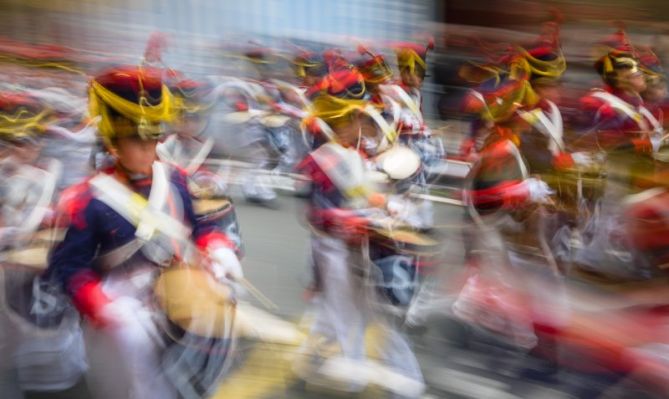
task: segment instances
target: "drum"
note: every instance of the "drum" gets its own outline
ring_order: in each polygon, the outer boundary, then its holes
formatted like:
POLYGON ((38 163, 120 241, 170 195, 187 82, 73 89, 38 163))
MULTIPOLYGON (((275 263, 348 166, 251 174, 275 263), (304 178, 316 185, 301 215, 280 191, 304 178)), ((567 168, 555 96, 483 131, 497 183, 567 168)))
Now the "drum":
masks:
POLYGON ((49 245, 39 244, 25 248, 8 250, 0 252, 0 262, 14 265, 27 267, 39 270, 45 269, 47 264, 47 259, 50 247, 49 245))
POLYGON ((240 253, 243 253, 243 245, 239 225, 233 203, 230 198, 211 198, 209 199, 198 199, 193 201, 193 208, 198 222, 213 223, 226 234, 226 235, 234 244, 240 253))
POLYGON ((426 235, 406 229, 395 229, 391 230, 381 229, 374 230, 376 236, 375 241, 378 244, 394 251, 405 255, 424 256, 428 256, 435 255, 438 250, 438 242, 426 235))
MULTIPOLYGON (((6 364, 16 370, 16 380, 23 390, 46 391, 65 390, 75 385, 81 378, 87 368, 83 337, 79 326, 80 316, 60 288, 59 284, 40 278, 38 270, 18 264, 3 263, 0 269, 0 330, 5 344, 9 345, 12 355, 2 359, 6 364)), ((43 264, 35 259, 28 253, 16 257, 24 263, 43 264)))
POLYGON ((204 337, 230 338, 230 331, 228 325, 234 314, 235 305, 232 291, 227 285, 217 282, 209 272, 203 269, 187 267, 174 267, 162 273, 156 282, 154 291, 155 297, 160 307, 171 322, 184 331, 204 337))
POLYGON ((421 277, 426 273, 427 267, 438 251, 438 242, 422 234, 403 229, 391 230, 377 229, 371 237, 370 248, 370 257, 377 270, 374 283, 381 294, 394 306, 407 307, 411 302, 420 285, 421 277))
POLYGON ((236 304, 232 290, 226 285, 215 280, 207 270, 179 265, 165 270, 156 281, 154 288, 154 298, 167 319, 163 325, 163 330, 167 344, 162 355, 162 368, 183 397, 207 397, 216 387, 220 378, 230 366, 234 341, 233 330, 236 308, 236 304))
POLYGON ((527 166, 515 144, 509 140, 505 140, 490 145, 481 152, 479 158, 473 165, 465 179, 463 186, 463 202, 470 217, 479 227, 498 225, 509 212, 503 206, 502 191, 498 189, 508 182, 521 182, 529 177, 527 166))
POLYGON ((51 244, 59 242, 64 238, 66 232, 66 228, 53 228, 51 229, 45 229, 37 231, 32 238, 32 242, 40 244, 51 244))
POLYGON ((593 203, 604 194, 606 179, 606 171, 604 162, 595 162, 591 164, 592 165, 576 167, 549 175, 543 176, 544 180, 552 187, 556 190, 558 200, 560 205, 568 210, 576 211, 582 202, 593 203))

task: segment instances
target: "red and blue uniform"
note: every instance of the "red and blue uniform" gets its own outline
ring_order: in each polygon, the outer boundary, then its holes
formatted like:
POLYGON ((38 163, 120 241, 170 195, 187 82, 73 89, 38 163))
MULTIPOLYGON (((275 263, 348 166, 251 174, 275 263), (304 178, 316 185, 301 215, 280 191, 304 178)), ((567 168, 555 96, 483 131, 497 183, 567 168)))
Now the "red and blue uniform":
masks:
MULTIPOLYGON (((70 221, 64 240, 56 246, 50 255, 47 276, 55 278, 72 298, 79 310, 86 315, 94 318, 97 310, 106 303, 105 297, 100 288, 100 282, 106 271, 95 264, 96 256, 103 255, 134 240, 136 227, 105 203, 94 196, 88 181, 69 188, 63 195, 60 207, 70 221)), ((174 170, 170 177, 170 183, 176 191, 183 207, 183 223, 192 228, 192 239, 200 249, 205 249, 217 244, 234 248, 233 241, 212 222, 198 221, 194 212, 191 198, 187 186, 187 176, 179 170, 174 170)), ((146 198, 151 188, 151 178, 130 182, 133 191, 146 198)), ((133 258, 144 256, 139 250, 127 263, 132 262, 133 258)), ((113 170, 102 172, 112 174, 113 170)))

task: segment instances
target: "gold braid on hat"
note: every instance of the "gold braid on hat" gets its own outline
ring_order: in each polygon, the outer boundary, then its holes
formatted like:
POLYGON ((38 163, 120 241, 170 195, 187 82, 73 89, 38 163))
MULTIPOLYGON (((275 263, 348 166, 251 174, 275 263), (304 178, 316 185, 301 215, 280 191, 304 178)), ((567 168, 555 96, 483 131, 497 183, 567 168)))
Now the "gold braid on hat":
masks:
POLYGON ((403 69, 408 69, 411 74, 415 74, 416 65, 420 66, 424 71, 427 71, 427 67, 426 63, 418 53, 414 49, 406 48, 400 48, 397 52, 398 65, 401 71, 403 69))
MULTIPOLYGON (((161 122, 173 122, 180 108, 181 100, 173 96, 165 84, 161 85, 161 103, 152 106, 146 96, 142 95, 137 103, 128 100, 114 93, 93 79, 89 89, 89 111, 91 117, 101 116, 98 126, 100 134, 107 144, 114 138, 131 136, 136 134, 145 139, 156 138, 162 134, 161 122), (114 119, 110 113, 111 108, 129 121, 124 123, 114 119)), ((143 93, 143 87, 140 87, 140 93, 143 93)))
POLYGON ((519 46, 518 50, 520 55, 515 63, 512 63, 511 74, 522 72, 529 75, 535 75, 554 79, 560 77, 566 69, 566 60, 561 50, 557 55, 556 58, 552 60, 541 60, 531 55, 528 51, 519 46))
POLYGON ((319 118, 329 125, 334 126, 340 125, 347 121, 347 117, 352 113, 356 111, 363 111, 368 101, 357 99, 346 99, 337 97, 330 95, 324 94, 317 97, 312 103, 310 116, 312 117, 319 118))
POLYGON ((51 114, 51 110, 43 110, 37 114, 32 113, 24 108, 21 108, 11 115, 0 113, 0 138, 10 139, 18 139, 30 137, 37 133, 43 133, 46 128, 46 119, 51 114))

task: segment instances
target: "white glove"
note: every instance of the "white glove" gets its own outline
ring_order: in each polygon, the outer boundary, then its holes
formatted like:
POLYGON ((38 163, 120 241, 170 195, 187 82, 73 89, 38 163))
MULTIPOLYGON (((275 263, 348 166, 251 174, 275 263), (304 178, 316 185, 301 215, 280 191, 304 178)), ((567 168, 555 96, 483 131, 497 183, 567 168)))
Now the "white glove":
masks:
POLYGON ((550 197, 554 192, 544 181, 534 178, 529 178, 525 180, 525 183, 529 193, 529 198, 531 202, 540 203, 546 203, 550 202, 550 197))
POLYGON ((650 141, 652 146, 653 152, 657 152, 659 149, 662 142, 662 136, 658 134, 655 134, 650 136, 650 141))
POLYGON ((225 247, 220 247, 210 252, 209 255, 211 262, 210 264, 211 270, 215 278, 219 280, 226 278, 230 278, 233 280, 241 279, 244 277, 241 265, 236 255, 232 249, 225 247))
POLYGON ((125 296, 116 299, 102 308, 98 317, 99 321, 102 322, 102 328, 115 330, 121 339, 144 340, 148 345, 156 340, 160 340, 162 336, 154 320, 153 314, 150 309, 137 299, 125 296))
POLYGON ((138 299, 123 296, 116 299, 102 307, 97 318, 102 322, 104 326, 117 327, 129 324, 140 315, 142 308, 142 304, 138 299))
POLYGON ((591 156, 587 153, 583 152, 575 152, 571 154, 571 156, 575 164, 582 166, 588 166, 593 164, 593 160, 591 156))

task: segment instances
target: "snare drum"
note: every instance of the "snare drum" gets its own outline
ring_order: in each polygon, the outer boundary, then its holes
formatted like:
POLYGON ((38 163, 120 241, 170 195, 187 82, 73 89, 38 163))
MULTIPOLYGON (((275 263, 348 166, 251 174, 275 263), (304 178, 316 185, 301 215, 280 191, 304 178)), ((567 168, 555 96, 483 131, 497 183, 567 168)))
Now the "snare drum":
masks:
POLYGON ((226 234, 226 235, 233 243, 240 253, 244 252, 241 237, 240 230, 233 202, 228 198, 213 198, 211 199, 198 199, 193 201, 193 208, 198 222, 213 223, 226 234))
POLYGON ((205 269, 182 266, 175 266, 164 271, 157 280, 154 289, 154 298, 167 319, 162 325, 167 344, 162 355, 162 368, 183 397, 206 397, 215 389, 220 378, 227 370, 230 364, 233 345, 233 327, 236 309, 236 303, 231 289, 226 285, 217 281, 205 269))
POLYGON ((8 250, 0 252, 0 263, 11 264, 19 266, 28 267, 32 269, 41 270, 46 268, 48 255, 50 249, 50 245, 38 244, 25 248, 8 250))
POLYGON ((171 268, 162 273, 156 282, 154 292, 157 302, 170 321, 182 330, 204 337, 229 338, 230 334, 226 327, 234 315, 235 304, 231 289, 226 285, 215 280, 208 271, 198 268, 184 267, 180 266, 171 268))
POLYGON ((372 240, 370 244, 370 257, 378 271, 374 283, 382 294, 392 305, 405 307, 409 305, 418 289, 421 279, 420 277, 424 274, 429 262, 438 251, 438 243, 429 237, 413 231, 400 229, 394 230, 386 230, 378 229, 372 236, 372 240))
POLYGON ((595 162, 587 166, 576 166, 572 168, 542 175, 542 179, 551 187, 556 191, 558 203, 560 207, 567 211, 578 212, 583 203, 592 204, 602 197, 606 184, 606 171, 604 162, 595 162))
POLYGON ((396 229, 392 230, 378 229, 374 231, 376 236, 375 241, 379 244, 394 251, 405 255, 422 256, 430 256, 436 254, 438 250, 438 242, 424 234, 405 229, 396 229))

